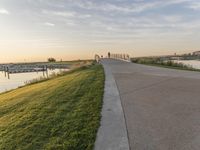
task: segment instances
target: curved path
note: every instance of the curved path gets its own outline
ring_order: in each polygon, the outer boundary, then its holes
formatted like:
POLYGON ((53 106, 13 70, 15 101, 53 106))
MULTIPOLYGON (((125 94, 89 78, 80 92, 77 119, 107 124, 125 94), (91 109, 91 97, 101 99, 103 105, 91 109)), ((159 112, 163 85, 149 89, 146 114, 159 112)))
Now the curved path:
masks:
MULTIPOLYGON (((102 63, 104 67, 112 76, 117 86, 120 100, 122 105, 118 106, 122 106, 123 110, 121 110, 118 117, 122 119, 122 127, 117 129, 121 132, 117 136, 116 132, 116 128, 121 126, 114 124, 114 126, 109 126, 117 116, 105 119, 106 115, 105 112, 109 99, 104 97, 104 104, 102 114, 102 123, 98 133, 95 149, 109 150, 126 149, 128 150, 127 144, 129 144, 131 150, 200 150, 200 72, 185 71, 148 66, 125 62, 116 60, 104 59, 102 63), (107 141, 107 137, 113 139, 114 140, 107 141), (118 141, 126 141, 122 144, 118 141), (115 148, 112 148, 112 144, 116 146, 115 148), (124 121, 122 113, 124 113, 124 121), (121 144, 123 148, 119 148, 121 144), (118 143, 118 148, 116 149, 117 145, 118 143)), ((105 84, 105 94, 110 92, 106 90, 109 84, 105 84)))

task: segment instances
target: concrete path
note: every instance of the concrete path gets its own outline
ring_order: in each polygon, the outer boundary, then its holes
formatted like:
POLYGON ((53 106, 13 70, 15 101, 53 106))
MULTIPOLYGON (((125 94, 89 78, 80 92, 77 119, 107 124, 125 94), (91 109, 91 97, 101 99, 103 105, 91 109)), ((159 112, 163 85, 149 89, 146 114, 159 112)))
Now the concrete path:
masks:
MULTIPOLYGON (((128 132, 129 145, 131 150, 200 150, 200 72, 185 71, 148 66, 130 63, 114 60, 104 59, 103 62, 104 68, 107 68, 111 73, 117 85, 119 94, 121 101, 125 118, 126 125, 128 132)), ((117 136, 112 134, 112 128, 110 128, 109 136, 117 136)), ((104 114, 102 119, 104 119, 104 114)))
POLYGON ((111 69, 108 65, 104 65, 105 77, 105 83, 104 96, 102 112, 101 125, 98 132, 97 137, 95 144, 95 150, 129 150, 129 146, 128 139, 127 130, 125 121, 124 114, 122 107, 119 93, 115 80, 111 71, 111 69))

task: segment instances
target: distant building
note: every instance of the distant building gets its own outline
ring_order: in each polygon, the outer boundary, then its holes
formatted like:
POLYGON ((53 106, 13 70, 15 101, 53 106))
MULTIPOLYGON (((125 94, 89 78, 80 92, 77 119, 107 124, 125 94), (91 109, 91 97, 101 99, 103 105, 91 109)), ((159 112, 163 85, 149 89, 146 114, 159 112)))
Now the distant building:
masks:
POLYGON ((197 55, 200 56, 200 51, 197 51, 193 52, 193 55, 197 55))

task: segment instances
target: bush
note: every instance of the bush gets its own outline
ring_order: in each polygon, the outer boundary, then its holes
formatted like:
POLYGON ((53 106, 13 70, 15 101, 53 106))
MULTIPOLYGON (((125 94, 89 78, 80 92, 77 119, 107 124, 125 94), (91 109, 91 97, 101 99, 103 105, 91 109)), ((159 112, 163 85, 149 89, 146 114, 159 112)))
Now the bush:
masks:
POLYGON ((189 66, 182 63, 178 63, 170 60, 166 61, 162 60, 161 58, 149 57, 143 57, 141 58, 133 58, 130 60, 134 63, 154 65, 165 66, 176 68, 184 69, 189 70, 198 70, 191 67, 193 66, 189 66))
POLYGON ((48 62, 56 62, 56 59, 54 58, 48 58, 48 62))

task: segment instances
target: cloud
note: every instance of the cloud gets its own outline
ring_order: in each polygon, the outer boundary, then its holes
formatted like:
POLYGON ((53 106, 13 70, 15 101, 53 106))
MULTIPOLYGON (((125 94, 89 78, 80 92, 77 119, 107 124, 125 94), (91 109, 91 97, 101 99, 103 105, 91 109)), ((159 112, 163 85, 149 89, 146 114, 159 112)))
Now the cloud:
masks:
POLYGON ((54 27, 56 25, 54 24, 49 22, 45 22, 44 24, 45 26, 54 27))
POLYGON ((188 8, 195 10, 200 10, 200 2, 194 2, 188 6, 190 7, 188 8))
POLYGON ((163 19, 168 22, 175 23, 182 21, 183 17, 179 15, 174 15, 170 16, 163 16, 163 19))
POLYGON ((85 1, 71 1, 74 5, 83 9, 90 10, 102 11, 107 12, 114 12, 131 13, 139 13, 152 9, 154 9, 168 6, 173 5, 189 2, 191 2, 191 0, 172 0, 164 1, 158 0, 149 2, 141 0, 137 0, 137 2, 132 2, 126 3, 126 1, 120 2, 122 3, 105 2, 85 1))
POLYGON ((69 18, 79 18, 84 19, 91 18, 92 16, 91 14, 83 13, 76 11, 78 12, 74 11, 65 11, 67 10, 63 11, 57 11, 47 10, 43 10, 42 13, 46 15, 56 16, 60 17, 69 18))
POLYGON ((76 13, 75 12, 67 11, 53 11, 43 10, 42 12, 43 14, 52 15, 64 17, 74 17, 76 13))
POLYGON ((5 8, 0 8, 0 14, 3 14, 8 15, 9 14, 8 10, 4 9, 5 8))
POLYGON ((66 21, 66 23, 64 23, 68 26, 72 26, 71 27, 76 25, 76 23, 72 21, 66 21))
POLYGON ((122 12, 126 13, 135 12, 141 12, 148 9, 152 8, 160 2, 145 3, 141 2, 143 3, 133 3, 128 5, 124 4, 118 5, 120 4, 110 3, 98 3, 90 1, 86 1, 88 2, 79 2, 75 4, 81 8, 89 10, 93 10, 109 12, 110 11, 122 12))
POLYGON ((136 4, 133 4, 129 6, 121 6, 123 7, 111 4, 107 4, 104 8, 104 10, 112 11, 116 11, 128 13, 135 12, 141 12, 148 9, 154 8, 158 3, 156 2, 154 3, 145 3, 140 5, 136 4))

